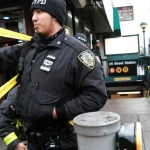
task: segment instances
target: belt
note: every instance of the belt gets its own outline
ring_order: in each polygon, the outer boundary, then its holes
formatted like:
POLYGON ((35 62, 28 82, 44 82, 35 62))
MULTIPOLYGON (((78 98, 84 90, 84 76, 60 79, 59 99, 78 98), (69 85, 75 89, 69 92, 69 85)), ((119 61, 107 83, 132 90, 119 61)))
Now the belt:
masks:
POLYGON ((64 131, 58 127, 50 127, 49 129, 43 132, 40 132, 34 129, 31 129, 28 131, 26 133, 28 141, 28 142, 39 146, 40 147, 45 147, 46 149, 59 150, 60 146, 59 142, 60 140, 59 141, 61 133, 62 132, 64 131))
POLYGON ((47 150, 77 150, 77 143, 76 134, 74 132, 73 128, 69 123, 66 127, 62 128, 58 126, 59 127, 51 127, 47 130, 43 131, 45 132, 40 132, 36 130, 30 130, 30 132, 27 132, 28 142, 39 146, 42 150, 43 148, 43 147, 47 150))

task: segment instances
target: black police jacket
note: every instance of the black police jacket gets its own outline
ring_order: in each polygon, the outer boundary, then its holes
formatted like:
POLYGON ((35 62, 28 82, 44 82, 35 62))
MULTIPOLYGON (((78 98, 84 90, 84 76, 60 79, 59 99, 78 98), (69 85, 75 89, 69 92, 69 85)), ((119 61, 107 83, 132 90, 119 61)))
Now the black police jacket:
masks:
POLYGON ((99 60, 102 66, 103 64, 101 54, 99 50, 98 49, 94 49, 94 48, 90 50, 93 52, 97 57, 98 55, 99 60))
POLYGON ((8 147, 9 150, 14 149, 14 148, 19 142, 19 138, 17 136, 18 132, 18 128, 21 124, 19 123, 15 114, 15 111, 13 105, 14 107, 15 101, 17 90, 18 87, 17 86, 13 88, 8 94, 7 99, 3 101, 0 105, 0 136, 4 141, 5 143, 8 147))
POLYGON ((29 123, 40 122, 44 123, 44 121, 53 121, 53 116, 52 116, 54 107, 56 107, 56 111, 59 119, 64 119, 71 120, 76 116, 83 113, 89 112, 96 111, 102 108, 106 102, 107 98, 106 89, 103 74, 94 56, 91 51, 87 49, 87 47, 82 45, 74 38, 65 34, 63 31, 56 39, 49 43, 44 45, 40 50, 40 42, 36 38, 30 43, 29 41, 29 50, 24 46, 20 46, 6 47, 1 49, 0 52, 1 65, 0 68, 1 71, 11 70, 15 70, 18 65, 18 61, 21 55, 25 50, 28 53, 22 58, 20 60, 25 59, 19 65, 21 66, 22 70, 20 78, 20 85, 17 95, 17 101, 15 107, 16 113, 20 118, 23 124, 28 128, 29 123))

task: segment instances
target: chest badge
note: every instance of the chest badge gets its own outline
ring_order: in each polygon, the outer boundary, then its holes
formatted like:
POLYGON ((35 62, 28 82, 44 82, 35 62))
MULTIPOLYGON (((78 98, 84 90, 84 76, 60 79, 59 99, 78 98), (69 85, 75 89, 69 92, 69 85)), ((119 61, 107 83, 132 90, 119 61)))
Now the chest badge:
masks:
POLYGON ((47 55, 40 68, 42 70, 47 72, 51 72, 50 71, 53 65, 55 60, 56 60, 56 57, 52 55, 47 55))

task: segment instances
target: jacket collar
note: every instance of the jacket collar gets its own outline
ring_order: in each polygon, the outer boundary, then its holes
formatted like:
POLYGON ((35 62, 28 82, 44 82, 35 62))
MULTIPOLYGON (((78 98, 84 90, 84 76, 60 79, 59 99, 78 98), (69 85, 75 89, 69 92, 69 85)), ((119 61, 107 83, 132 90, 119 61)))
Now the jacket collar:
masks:
POLYGON ((66 36, 66 34, 65 29, 59 36, 47 45, 48 47, 52 47, 61 48, 62 46, 63 41, 66 36))
MULTIPOLYGON (((58 37, 48 44, 47 43, 47 47, 53 47, 61 49, 63 41, 66 36, 66 34, 65 30, 59 35, 58 36, 58 37)), ((32 41, 32 42, 31 46, 37 48, 38 48, 38 44, 40 41, 39 37, 37 35, 33 37, 31 41, 32 41)))

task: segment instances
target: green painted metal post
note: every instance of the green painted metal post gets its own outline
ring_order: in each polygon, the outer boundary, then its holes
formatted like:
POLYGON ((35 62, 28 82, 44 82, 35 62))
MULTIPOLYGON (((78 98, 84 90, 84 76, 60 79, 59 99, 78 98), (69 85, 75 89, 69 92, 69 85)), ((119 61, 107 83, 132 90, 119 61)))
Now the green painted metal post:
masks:
POLYGON ((146 56, 146 52, 145 41, 145 28, 147 27, 147 23, 146 22, 142 22, 140 25, 140 26, 143 30, 143 42, 144 46, 143 44, 144 48, 144 56, 146 56))
POLYGON ((146 52, 145 39, 145 29, 143 29, 143 38, 144 50, 144 56, 146 56, 146 52))

